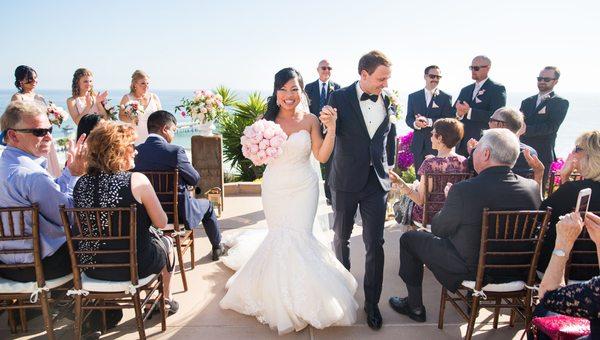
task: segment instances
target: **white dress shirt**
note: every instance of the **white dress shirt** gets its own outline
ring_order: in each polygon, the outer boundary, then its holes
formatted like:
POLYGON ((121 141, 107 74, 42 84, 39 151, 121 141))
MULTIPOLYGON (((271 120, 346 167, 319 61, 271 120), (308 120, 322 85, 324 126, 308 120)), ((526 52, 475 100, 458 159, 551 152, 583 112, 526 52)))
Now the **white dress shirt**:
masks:
MULTIPOLYGON (((434 96, 439 94, 439 92, 438 88, 435 88, 431 90, 431 91, 424 87, 424 91, 426 107, 429 107, 430 103, 434 96)), ((428 123, 427 127, 431 127, 433 124, 433 122, 431 118, 427 118, 428 123)), ((416 119, 413 125, 413 126, 416 130, 420 130, 421 128, 416 125, 416 119)))
POLYGON ((539 106, 542 101, 547 99, 550 98, 550 93, 553 91, 549 91, 547 92, 543 92, 545 93, 540 92, 537 97, 536 106, 536 107, 539 106))
POLYGON ((489 78, 485 78, 485 79, 479 82, 476 82, 475 85, 474 90, 472 95, 472 99, 473 101, 484 84, 488 79, 489 78))
POLYGON ((370 138, 374 138, 373 137, 375 133, 387 114, 382 95, 378 95, 378 100, 375 102, 368 100, 361 101, 360 99, 364 91, 360 88, 360 84, 361 83, 357 82, 356 87, 357 95, 362 113, 370 138))
POLYGON ((323 86, 324 83, 325 85, 325 92, 327 96, 328 88, 329 84, 328 86, 329 81, 325 82, 323 82, 319 79, 318 81, 319 85, 319 94, 320 96, 323 86))

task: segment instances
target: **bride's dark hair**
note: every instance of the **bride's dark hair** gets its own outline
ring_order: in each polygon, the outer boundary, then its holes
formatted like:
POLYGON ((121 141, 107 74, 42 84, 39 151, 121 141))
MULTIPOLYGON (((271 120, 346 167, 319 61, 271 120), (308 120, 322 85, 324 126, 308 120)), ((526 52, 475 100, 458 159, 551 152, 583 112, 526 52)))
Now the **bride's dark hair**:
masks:
POLYGON ((268 98, 267 109, 265 113, 263 118, 274 122, 279 112, 279 107, 277 104, 277 91, 283 87, 288 81, 292 79, 297 78, 298 82, 300 86, 301 93, 304 93, 304 86, 303 79, 299 72, 293 68, 290 67, 282 69, 275 74, 273 94, 268 98))

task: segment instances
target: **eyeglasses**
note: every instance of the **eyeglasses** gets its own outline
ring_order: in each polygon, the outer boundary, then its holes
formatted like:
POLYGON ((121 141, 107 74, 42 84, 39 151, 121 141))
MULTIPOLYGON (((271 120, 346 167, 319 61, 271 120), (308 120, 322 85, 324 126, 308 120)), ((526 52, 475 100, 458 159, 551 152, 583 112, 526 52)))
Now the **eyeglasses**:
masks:
POLYGON ((494 118, 490 118, 489 121, 489 123, 505 123, 505 121, 496 119, 494 118))
POLYGON ((574 150, 573 151, 574 153, 578 153, 580 152, 585 150, 583 148, 579 146, 575 146, 574 150))
POLYGON ((52 134, 53 129, 52 125, 51 127, 47 128, 26 129, 8 129, 18 132, 26 133, 30 133, 37 137, 44 137, 48 134, 52 134))
POLYGON ((331 71, 332 69, 332 67, 324 66, 320 67, 320 69, 324 71, 327 70, 331 71))
POLYGON ((439 75, 427 74, 428 77, 433 80, 434 79, 440 79, 443 77, 439 75))
POLYGON ((556 78, 542 77, 537 77, 537 81, 539 82, 543 81, 544 82, 549 82, 553 80, 556 80, 556 78))
POLYGON ((484 65, 480 66, 469 66, 469 69, 472 71, 479 71, 480 69, 489 67, 489 65, 484 65))

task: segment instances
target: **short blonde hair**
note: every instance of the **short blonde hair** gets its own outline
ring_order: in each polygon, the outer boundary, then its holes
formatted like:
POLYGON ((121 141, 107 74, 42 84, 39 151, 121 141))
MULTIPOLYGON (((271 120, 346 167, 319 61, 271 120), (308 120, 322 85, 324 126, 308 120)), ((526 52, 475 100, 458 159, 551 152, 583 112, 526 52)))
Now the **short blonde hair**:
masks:
POLYGON ((22 121, 24 117, 35 117, 46 113, 42 106, 31 102, 15 101, 10 103, 3 114, 0 118, 0 126, 2 131, 5 131, 9 129, 14 129, 22 121))
POLYGON ((131 77, 130 89, 130 93, 133 94, 135 89, 134 88, 134 83, 140 79, 145 78, 149 78, 149 77, 144 71, 140 70, 135 70, 131 77))
POLYGON ((100 173, 115 173, 131 170, 126 168, 126 154, 137 137, 135 129, 131 124, 109 121, 101 121, 91 132, 87 138, 88 154, 87 153, 88 168, 87 173, 91 175, 96 175, 100 173))
POLYGON ((586 154, 579 162, 578 169, 584 178, 596 181, 600 181, 600 130, 593 130, 585 132, 577 138, 576 145, 583 149, 586 154))

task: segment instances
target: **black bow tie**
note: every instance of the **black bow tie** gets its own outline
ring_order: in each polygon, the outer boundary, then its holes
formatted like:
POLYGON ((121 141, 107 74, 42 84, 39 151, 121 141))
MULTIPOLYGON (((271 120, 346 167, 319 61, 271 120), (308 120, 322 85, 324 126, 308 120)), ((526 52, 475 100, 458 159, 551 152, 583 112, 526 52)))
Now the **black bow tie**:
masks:
POLYGON ((370 95, 364 92, 363 93, 361 96, 360 100, 363 101, 369 100, 369 99, 374 102, 377 102, 379 95, 374 94, 370 95))

